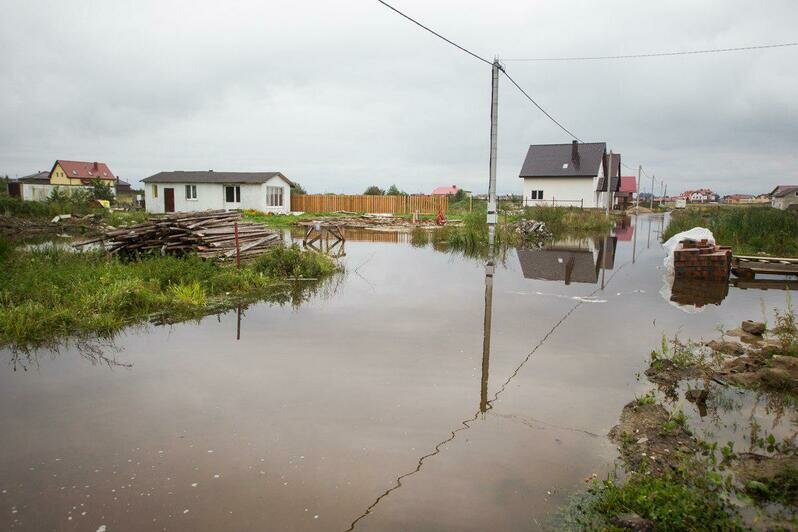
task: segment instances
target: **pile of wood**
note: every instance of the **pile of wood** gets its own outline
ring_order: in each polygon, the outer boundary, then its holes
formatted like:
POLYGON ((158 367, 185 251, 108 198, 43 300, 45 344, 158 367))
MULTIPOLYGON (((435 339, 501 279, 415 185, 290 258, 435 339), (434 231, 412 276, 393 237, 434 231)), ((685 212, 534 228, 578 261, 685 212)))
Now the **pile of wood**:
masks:
POLYGON ((219 260, 235 260, 237 251, 236 240, 238 241, 238 252, 241 259, 254 258, 268 248, 282 244, 281 235, 259 223, 242 222, 241 213, 234 211, 215 210, 208 211, 150 216, 147 222, 125 228, 107 231, 97 237, 74 244, 77 248, 101 241, 109 252, 130 255, 141 253, 182 254, 188 252, 196 252, 200 257, 219 260))
POLYGON ((683 240, 674 252, 674 270, 676 278, 685 278, 712 281, 727 281, 729 276, 732 255, 731 248, 712 244, 705 239, 699 241, 683 240))

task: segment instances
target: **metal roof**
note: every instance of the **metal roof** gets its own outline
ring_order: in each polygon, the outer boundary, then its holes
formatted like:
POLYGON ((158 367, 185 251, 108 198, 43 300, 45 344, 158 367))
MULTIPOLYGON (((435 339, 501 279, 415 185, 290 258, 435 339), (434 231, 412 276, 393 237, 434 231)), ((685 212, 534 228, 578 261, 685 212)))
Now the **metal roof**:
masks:
POLYGON ((575 161, 572 155, 573 143, 564 144, 530 145, 519 175, 520 178, 529 177, 593 177, 597 175, 606 150, 606 143, 577 143, 577 152, 578 156, 575 161))
POLYGON ((274 177, 279 177, 292 187, 296 185, 279 172, 219 172, 210 170, 208 171, 177 171, 161 172, 143 179, 142 181, 148 183, 185 183, 258 184, 263 183, 274 177))

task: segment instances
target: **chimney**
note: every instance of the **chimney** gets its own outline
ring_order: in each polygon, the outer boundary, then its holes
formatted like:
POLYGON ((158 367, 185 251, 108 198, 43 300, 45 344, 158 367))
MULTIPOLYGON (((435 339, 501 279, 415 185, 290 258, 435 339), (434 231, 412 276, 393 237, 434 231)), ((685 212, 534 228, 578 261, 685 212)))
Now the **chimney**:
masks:
POLYGON ((94 171, 98 171, 98 163, 95 161, 92 166, 92 167, 94 171))
POLYGON ((572 144, 572 150, 571 159, 574 164, 579 164, 578 141, 573 139, 572 144))

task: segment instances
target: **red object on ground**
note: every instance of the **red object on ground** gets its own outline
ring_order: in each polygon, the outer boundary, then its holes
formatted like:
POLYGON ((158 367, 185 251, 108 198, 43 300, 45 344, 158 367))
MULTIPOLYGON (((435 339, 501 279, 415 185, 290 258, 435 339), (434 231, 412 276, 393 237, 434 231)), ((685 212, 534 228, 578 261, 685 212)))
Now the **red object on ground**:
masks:
POLYGON ((442 212, 442 209, 439 209, 435 219, 435 223, 438 225, 445 225, 446 223, 446 219, 442 212))

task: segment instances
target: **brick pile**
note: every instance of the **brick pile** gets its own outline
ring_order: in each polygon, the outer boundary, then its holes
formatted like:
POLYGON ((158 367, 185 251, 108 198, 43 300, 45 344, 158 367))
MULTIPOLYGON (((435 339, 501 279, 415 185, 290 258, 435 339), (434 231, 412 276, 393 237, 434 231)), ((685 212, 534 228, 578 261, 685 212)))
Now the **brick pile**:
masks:
POLYGON ((732 253, 731 248, 710 244, 704 239, 699 241, 683 240, 674 252, 674 269, 675 277, 679 278, 712 281, 727 281, 730 273, 732 253))

